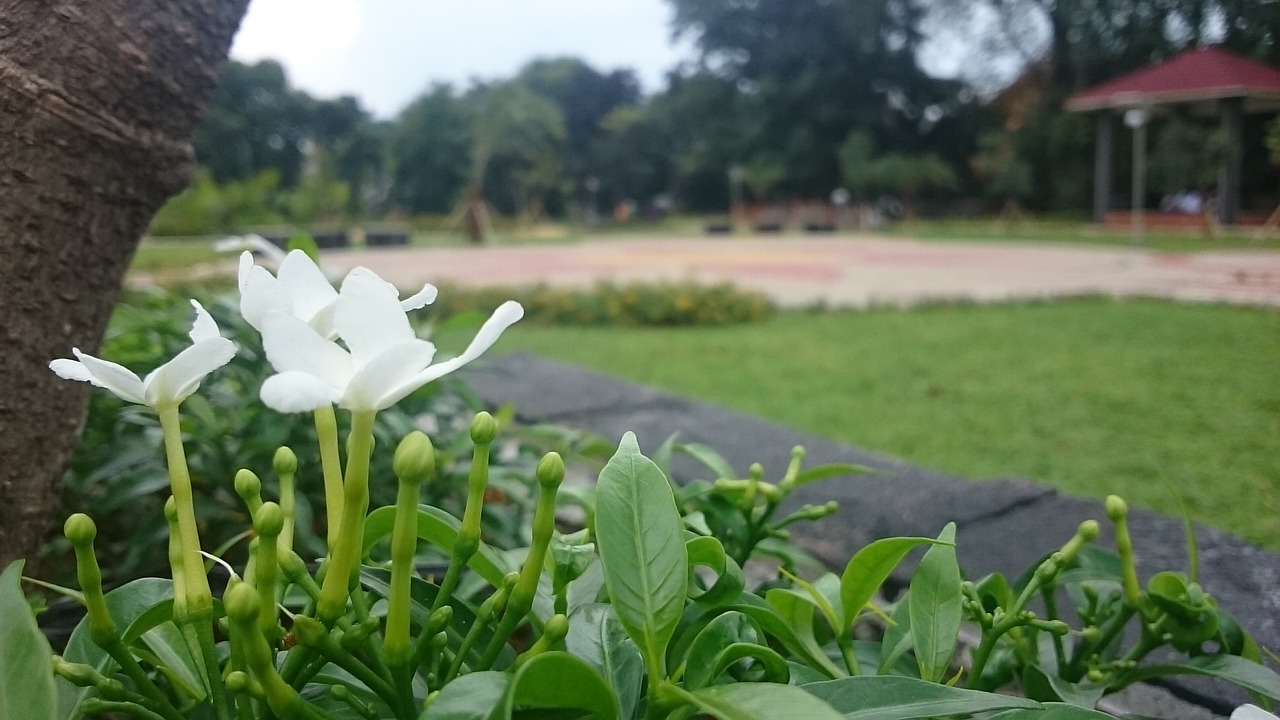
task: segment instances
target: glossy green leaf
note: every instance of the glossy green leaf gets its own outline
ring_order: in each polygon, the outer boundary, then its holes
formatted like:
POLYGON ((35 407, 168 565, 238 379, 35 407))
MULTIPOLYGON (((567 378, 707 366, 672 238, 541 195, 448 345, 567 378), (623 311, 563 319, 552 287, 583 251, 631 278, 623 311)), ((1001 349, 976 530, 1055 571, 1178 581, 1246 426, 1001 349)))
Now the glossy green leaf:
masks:
POLYGON ((933 539, 920 537, 896 537, 879 539, 863 547, 850 560, 840 578, 840 601, 843 619, 847 626, 853 623, 857 616, 872 598, 905 556, 916 547, 937 542, 933 539))
POLYGON ((886 674, 888 669, 896 665, 898 661, 911 647, 912 638, 910 630, 909 590, 897 602, 890 614, 890 624, 886 627, 881 644, 879 670, 879 674, 886 674))
MULTIPOLYGON (((204 680, 181 632, 171 620, 172 581, 156 578, 142 578, 125 584, 105 594, 104 598, 110 615, 128 643, 141 642, 151 653, 165 662, 170 670, 180 678, 185 686, 204 696, 204 680)), ((115 665, 108 655, 92 642, 86 618, 73 630, 63 656, 67 661, 88 664, 104 672, 115 665)), ((73 686, 64 681, 58 680, 59 717, 70 718, 77 715, 80 703, 89 695, 90 690, 73 686)))
POLYGON ((660 469, 640 453, 634 434, 628 433, 622 439, 618 451, 601 472, 597 486, 596 536, 609 597, 619 620, 640 650, 651 672, 662 672, 665 649, 684 610, 688 583, 688 561, 680 518, 671 488, 660 469))
POLYGON ((1105 687, 1081 683, 1073 683, 1048 673, 1037 665, 1028 665, 1023 669, 1021 690, 1026 697, 1042 702, 1063 702, 1074 706, 1091 709, 1095 707, 1105 692, 1105 687))
POLYGON ((1031 709, 1027 708, 1005 711, 992 716, 988 720, 1042 720, 1114 720, 1113 716, 1105 713, 1073 705, 1060 703, 1045 703, 1041 709, 1031 709))
POLYGON ((489 720, 504 698, 512 677, 505 672, 483 671, 461 676, 443 687, 437 697, 419 716, 420 720, 489 720))
POLYGON ((0 643, 3 647, 0 657, 0 718, 29 718, 33 720, 52 720, 56 717, 58 700, 54 674, 51 663, 52 651, 48 642, 40 630, 21 589, 22 561, 15 561, 0 574, 0 643))
POLYGON ((736 561, 728 557, 720 541, 714 537, 703 536, 689 539, 686 543, 690 574, 698 566, 706 567, 716 573, 716 580, 710 588, 702 589, 695 584, 691 574, 688 592, 691 599, 705 607, 713 607, 733 601, 740 595, 745 587, 745 576, 736 561))
POLYGON ((714 668, 716 657, 727 647, 739 642, 761 643, 762 639, 747 616, 737 612, 729 612, 718 616, 698 632, 690 645, 685 663, 684 688, 691 690, 698 689, 708 684, 720 674, 714 668))
MULTIPOLYGON (((418 509, 417 528, 418 537, 435 545, 450 554, 461 526, 460 521, 444 511, 432 506, 420 505, 418 509)), ((478 550, 467 565, 495 587, 500 586, 504 575, 510 570, 498 552, 482 542, 478 550)), ((376 543, 390 535, 394 526, 396 506, 384 506, 373 511, 366 517, 362 553, 367 554, 376 543)))
POLYGON ((782 573, 794 584, 803 589, 815 607, 822 615, 833 632, 842 633, 842 629, 847 627, 843 620, 843 612, 838 609, 840 588, 838 581, 832 573, 825 573, 814 583, 807 582, 784 569, 782 573))
POLYGON ((684 443, 676 446, 676 449, 690 456, 709 469, 716 476, 710 479, 736 479, 740 477, 727 460, 713 449, 705 445, 697 443, 684 443))
POLYGON ((618 720, 618 704, 610 685, 587 663, 567 653, 561 652, 547 652, 534 657, 517 669, 506 689, 501 706, 503 714, 498 716, 502 720, 514 719, 516 709, 572 709, 590 712, 596 720, 618 720))
POLYGON ((793 686, 768 683, 735 683, 704 688, 690 694, 698 708, 720 720, 839 720, 842 716, 831 707, 803 689, 793 686))
POLYGON ((721 614, 733 611, 739 612, 749 617, 766 635, 779 643, 798 660, 829 677, 842 677, 845 673, 831 661, 812 638, 812 606, 800 601, 796 605, 807 613, 810 631, 808 642, 801 637, 791 623, 790 618, 786 617, 767 601, 752 593, 743 593, 733 605, 720 607, 703 614, 681 630, 681 634, 672 645, 670 654, 673 667, 687 655, 688 647, 699 631, 721 614))
POLYGON ((913 678, 893 676, 856 676, 802 686, 804 690, 821 699, 837 711, 847 720, 907 720, 998 711, 1016 708, 1042 709, 1041 704, 1030 699, 957 688, 913 678))
POLYGON ((570 627, 566 643, 569 652, 595 666, 614 688, 621 718, 632 718, 640 701, 644 672, 643 661, 634 643, 629 637, 608 604, 582 605, 570 614, 570 627))
POLYGON ((793 487, 799 487, 814 482, 834 477, 864 474, 877 473, 878 471, 873 468, 861 465, 845 463, 837 463, 818 466, 801 471, 796 475, 793 487))
POLYGON ((1133 682, 1141 681, 1156 677, 1187 674, 1214 677, 1229 681, 1247 690, 1253 691, 1276 700, 1280 700, 1280 675, 1264 666, 1249 660, 1231 655, 1210 655, 1192 658, 1180 663, 1144 667, 1127 676, 1126 680, 1133 682))
POLYGON ((830 660, 816 639, 813 625, 815 605, 807 595, 791 590, 775 588, 766 592, 766 600, 781 618, 790 632, 792 640, 804 649, 804 658, 812 665, 832 677, 842 677, 848 673, 836 665, 830 660))
POLYGON ((922 679, 938 682, 946 677, 955 650, 962 617, 961 577, 955 553, 955 524, 949 522, 937 539, 940 543, 927 550, 910 583, 909 611, 912 641, 922 679))

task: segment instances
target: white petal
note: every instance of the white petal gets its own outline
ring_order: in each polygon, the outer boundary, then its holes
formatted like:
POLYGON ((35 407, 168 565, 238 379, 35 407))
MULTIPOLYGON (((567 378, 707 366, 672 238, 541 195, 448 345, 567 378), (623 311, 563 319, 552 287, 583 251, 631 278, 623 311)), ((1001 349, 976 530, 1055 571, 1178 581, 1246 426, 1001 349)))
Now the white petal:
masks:
POLYGON ((352 270, 344 280, 335 312, 335 325, 339 335, 351 351, 357 367, 375 358, 388 348, 414 340, 415 336, 407 316, 398 299, 398 291, 369 270, 361 267, 352 270))
POLYGON ((477 358, 493 345, 507 328, 522 318, 524 313, 522 306, 513 300, 503 303, 483 325, 465 351, 458 357, 429 367, 413 381, 419 387, 454 371, 477 358))
POLYGON ((347 387, 340 404, 344 408, 354 410, 379 410, 387 407, 423 385, 415 382, 416 378, 429 364, 435 352, 435 346, 425 340, 416 339, 391 347, 359 369, 347 387))
POLYGON ((90 382, 94 385, 108 390, 126 401, 139 404, 147 404, 144 398, 143 383, 137 375, 120 365, 82 353, 78 348, 73 348, 72 352, 79 361, 65 360, 55 360, 50 365, 51 369, 63 378, 90 382), (81 370, 73 366, 80 366, 81 370))
POLYGON ((319 334, 327 340, 333 340, 337 338, 337 331, 335 323, 335 315, 337 304, 337 298, 335 300, 314 314, 307 322, 319 334))
MULTIPOLYGON (((249 274, 255 263, 251 252, 246 250, 239 256, 238 277, 238 290, 243 294, 249 279, 249 274)), ((241 238, 226 238, 223 242, 234 240, 239 244, 243 242, 241 238)))
POLYGON ((308 321, 337 298, 338 294, 318 267, 306 253, 300 250, 293 250, 288 253, 280 265, 276 276, 293 300, 293 311, 301 320, 308 321))
POLYGON ((438 295, 438 289, 434 286, 430 284, 426 284, 420 291, 401 301, 401 306, 406 312, 419 309, 434 302, 438 295))
POLYGON ((1276 716, 1252 704, 1246 704, 1236 708, 1230 716, 1230 720, 1276 720, 1276 716))
POLYGON ((197 300, 192 299, 190 302, 197 312, 189 336, 194 343, 221 337, 219 328, 212 317, 197 300))
POLYGON ((327 340, 308 324, 289 314, 277 310, 266 314, 262 329, 263 347, 269 362, 280 373, 294 371, 307 373, 316 376, 329 385, 343 389, 350 380, 354 370, 350 355, 334 342, 327 340))
POLYGON ((287 413, 311 411, 334 403, 341 397, 341 392, 313 375, 303 372, 291 371, 277 374, 266 379, 260 390, 260 396, 264 404, 279 412, 287 413))
POLYGON ((269 271, 259 266, 255 265, 249 268, 246 279, 241 289, 240 311, 243 317, 254 328, 261 331, 263 318, 270 310, 277 310, 289 313, 293 313, 293 303, 285 287, 269 271))
POLYGON ((168 362, 151 372, 144 380, 144 396, 149 405, 156 406, 167 403, 180 403, 196 390, 201 382, 208 374, 229 362, 235 354, 235 344, 228 339, 216 337, 197 342, 180 353, 168 362))

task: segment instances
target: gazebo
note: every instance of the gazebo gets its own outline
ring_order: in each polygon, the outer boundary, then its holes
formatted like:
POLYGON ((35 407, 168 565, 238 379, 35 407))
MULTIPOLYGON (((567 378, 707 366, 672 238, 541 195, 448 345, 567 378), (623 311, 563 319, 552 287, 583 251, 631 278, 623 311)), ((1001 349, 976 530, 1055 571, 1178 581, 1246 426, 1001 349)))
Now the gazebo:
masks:
MULTIPOLYGON (((1185 105, 1198 114, 1219 115, 1223 129, 1236 152, 1231 153, 1220 171, 1217 192, 1218 219, 1223 225, 1237 222, 1240 206, 1242 125, 1244 113, 1280 111, 1280 69, 1244 58, 1217 47, 1209 46, 1190 50, 1163 61, 1078 92, 1066 100, 1067 110, 1097 113, 1097 137, 1095 157, 1094 220, 1104 223, 1109 203, 1114 119, 1117 113, 1135 110, 1147 113, 1160 106, 1185 105)), ((1144 120, 1136 114, 1132 118, 1139 126, 1144 120)))

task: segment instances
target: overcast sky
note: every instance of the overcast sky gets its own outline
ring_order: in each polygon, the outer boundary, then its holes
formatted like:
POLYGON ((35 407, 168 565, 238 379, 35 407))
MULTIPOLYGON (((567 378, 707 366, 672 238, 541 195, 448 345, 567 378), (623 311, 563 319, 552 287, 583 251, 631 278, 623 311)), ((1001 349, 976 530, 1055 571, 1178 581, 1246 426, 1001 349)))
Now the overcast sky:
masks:
MULTIPOLYGON (((390 118, 437 80, 465 87, 473 78, 494 79, 509 77, 528 61, 538 57, 569 55, 580 57, 602 72, 622 67, 635 70, 647 93, 663 88, 665 73, 691 54, 689 43, 673 46, 670 41, 671 5, 664 0, 359 0, 253 0, 232 48, 232 57, 245 63, 273 57, 285 64, 291 83, 316 97, 329 98, 347 94, 358 96, 365 107, 381 118, 390 118)), ((949 53, 932 51, 921 54, 928 70, 946 72, 936 61, 949 53)))

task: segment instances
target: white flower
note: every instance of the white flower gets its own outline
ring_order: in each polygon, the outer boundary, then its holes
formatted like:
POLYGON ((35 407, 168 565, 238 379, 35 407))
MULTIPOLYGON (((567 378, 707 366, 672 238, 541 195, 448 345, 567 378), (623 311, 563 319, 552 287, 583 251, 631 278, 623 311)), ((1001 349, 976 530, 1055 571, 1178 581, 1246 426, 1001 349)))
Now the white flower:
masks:
POLYGON ((216 322, 198 302, 191 300, 197 314, 189 334, 193 344, 166 363, 155 369, 143 379, 123 366, 82 353, 77 347, 71 351, 77 359, 56 359, 50 363, 50 368, 62 378, 87 382, 110 391, 126 401, 156 408, 177 405, 191 395, 208 374, 230 361, 236 350, 233 342, 221 336, 216 322))
POLYGON ((1236 708, 1230 716, 1230 720, 1277 720, 1277 716, 1270 713, 1252 704, 1246 704, 1236 708))
POLYGON ((333 313, 334 328, 346 348, 326 338, 319 329, 293 314, 271 309, 263 315, 261 332, 266 356, 278 373, 262 384, 261 395, 263 402, 279 412, 303 412, 334 403, 352 411, 375 411, 387 408, 424 385, 458 369, 481 355, 498 339, 504 330, 523 316, 523 308, 511 300, 495 310, 460 357, 433 365, 435 345, 415 336, 396 289, 365 268, 356 268, 345 279, 333 313))
MULTIPOLYGON (((275 276, 264 268, 255 264, 251 253, 247 251, 241 255, 239 269, 239 289, 241 294, 240 313, 250 325, 262 333, 265 316, 273 310, 289 314, 308 324, 326 339, 332 339, 336 333, 333 316, 338 294, 318 266, 302 250, 292 250, 284 257, 275 276)), ((436 288, 428 284, 421 291, 399 302, 405 311, 418 309, 434 301, 437 294, 436 288)), ((389 284, 385 285, 398 297, 398 292, 389 284)))

